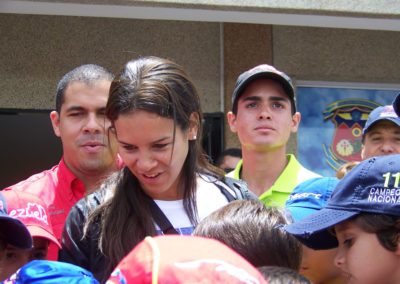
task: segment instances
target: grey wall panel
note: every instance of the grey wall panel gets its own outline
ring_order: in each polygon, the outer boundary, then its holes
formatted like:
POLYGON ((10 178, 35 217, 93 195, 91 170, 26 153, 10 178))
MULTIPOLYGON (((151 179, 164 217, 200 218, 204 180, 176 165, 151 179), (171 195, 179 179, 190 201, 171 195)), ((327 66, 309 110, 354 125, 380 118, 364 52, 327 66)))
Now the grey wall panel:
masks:
POLYGON ((274 26, 273 31, 274 64, 292 75, 298 80, 331 81, 381 83, 400 83, 400 58, 399 54, 400 38, 400 32, 336 29, 310 28, 294 27, 274 26))
POLYGON ((198 87, 202 97, 203 109, 208 112, 220 111, 220 68, 219 64, 220 52, 219 24, 215 23, 172 21, 136 20, 124 19, 71 17, 63 16, 43 16, 0 14, 0 77, 0 108, 18 108, 49 109, 53 108, 54 102, 53 96, 58 81, 62 75, 76 66, 86 63, 94 63, 102 65, 114 72, 119 71, 125 62, 138 56, 153 55, 169 58, 181 64, 193 79, 198 87))

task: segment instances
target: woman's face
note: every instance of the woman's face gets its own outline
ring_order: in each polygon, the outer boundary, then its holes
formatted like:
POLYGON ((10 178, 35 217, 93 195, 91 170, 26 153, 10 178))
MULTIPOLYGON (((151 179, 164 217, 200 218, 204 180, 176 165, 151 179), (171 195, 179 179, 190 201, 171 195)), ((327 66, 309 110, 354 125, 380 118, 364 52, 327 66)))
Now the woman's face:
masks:
POLYGON ((141 110, 128 114, 120 115, 114 123, 116 132, 117 140, 119 144, 119 153, 125 164, 129 169, 137 178, 143 189, 148 195, 154 199, 165 200, 175 200, 183 198, 182 193, 178 193, 178 183, 180 179, 182 168, 188 154, 189 144, 189 140, 195 138, 197 128, 193 127, 184 132, 176 125, 175 142, 174 139, 174 120, 149 112, 141 110))

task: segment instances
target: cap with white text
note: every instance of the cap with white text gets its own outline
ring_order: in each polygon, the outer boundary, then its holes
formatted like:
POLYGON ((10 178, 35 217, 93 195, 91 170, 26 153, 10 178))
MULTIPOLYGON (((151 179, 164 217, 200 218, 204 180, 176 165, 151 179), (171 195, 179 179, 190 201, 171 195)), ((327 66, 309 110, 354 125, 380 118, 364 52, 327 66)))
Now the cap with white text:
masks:
POLYGON ((391 155, 374 157, 363 161, 355 167, 338 183, 329 200, 326 206, 320 210, 297 222, 285 226, 284 229, 298 238, 304 244, 309 247, 316 249, 329 249, 337 246, 337 242, 327 242, 314 236, 340 223, 356 216, 362 213, 367 213, 391 215, 400 217, 400 154, 391 155))

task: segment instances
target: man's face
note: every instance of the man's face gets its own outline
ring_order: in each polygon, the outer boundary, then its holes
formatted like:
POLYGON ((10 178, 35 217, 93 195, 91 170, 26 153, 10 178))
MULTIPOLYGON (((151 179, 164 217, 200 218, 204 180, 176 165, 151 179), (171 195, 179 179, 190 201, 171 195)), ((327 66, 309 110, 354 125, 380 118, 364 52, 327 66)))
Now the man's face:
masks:
POLYGON ((258 79, 248 85, 238 100, 238 109, 236 115, 231 112, 228 113, 227 118, 232 132, 236 132, 242 145, 242 147, 258 151, 269 151, 286 146, 291 133, 297 132, 298 127, 300 120, 300 113, 291 114, 291 103, 289 98, 279 83, 269 79, 258 79))
POLYGON ((363 160, 376 156, 379 156, 392 154, 396 154, 400 153, 400 127, 394 123, 390 121, 386 120, 382 120, 372 125, 371 129, 366 133, 364 137, 364 141, 361 154, 363 160))
POLYGON ((230 156, 231 155, 226 155, 223 159, 222 163, 218 166, 222 169, 227 173, 228 173, 233 170, 234 170, 237 164, 241 159, 240 157, 230 156))
POLYGON ((55 134, 61 138, 63 146, 64 161, 73 173, 77 175, 95 175, 108 171, 115 166, 116 144, 114 140, 110 142, 107 133, 110 123, 105 116, 105 109, 108 97, 111 82, 103 80, 95 83, 94 85, 90 86, 80 82, 73 82, 65 89, 64 103, 62 104, 60 113, 52 112, 50 116, 55 134))
POLYGON ((32 237, 33 241, 33 247, 31 251, 31 255, 30 260, 46 260, 48 255, 48 252, 49 240, 46 239, 42 237, 32 237))

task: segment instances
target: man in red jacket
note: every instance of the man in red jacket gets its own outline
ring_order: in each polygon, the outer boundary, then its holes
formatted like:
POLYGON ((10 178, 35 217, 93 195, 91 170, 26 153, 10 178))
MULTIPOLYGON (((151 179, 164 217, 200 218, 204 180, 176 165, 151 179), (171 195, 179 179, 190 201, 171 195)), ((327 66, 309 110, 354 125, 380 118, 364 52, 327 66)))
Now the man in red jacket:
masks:
MULTIPOLYGON (((98 188, 102 181, 120 166, 117 156, 117 149, 116 142, 108 136, 107 129, 111 126, 104 114, 113 75, 101 66, 89 64, 80 66, 65 74, 58 84, 56 95, 56 109, 49 114, 55 134, 62 139, 63 155, 59 164, 50 169, 34 175, 6 189, 7 190, 18 190, 34 194, 44 201, 48 208, 52 226, 55 235, 60 243, 63 226, 71 207, 82 197, 98 188)), ((57 260, 58 248, 52 244, 49 248, 48 260, 57 260)))

